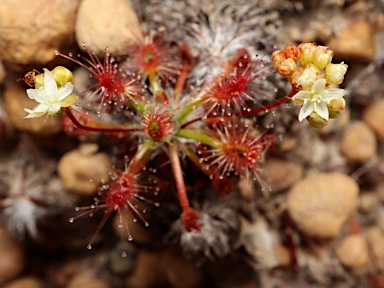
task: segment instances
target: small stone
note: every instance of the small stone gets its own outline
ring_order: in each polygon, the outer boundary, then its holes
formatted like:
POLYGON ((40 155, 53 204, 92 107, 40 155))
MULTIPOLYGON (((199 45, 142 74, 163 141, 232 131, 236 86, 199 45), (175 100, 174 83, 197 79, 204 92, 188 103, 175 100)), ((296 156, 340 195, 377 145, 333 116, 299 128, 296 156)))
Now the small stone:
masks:
POLYGON ((128 54, 126 49, 141 37, 141 31, 138 19, 134 11, 127 0, 83 0, 80 5, 77 17, 76 26, 76 36, 79 47, 83 42, 87 44, 88 49, 94 52, 101 58, 104 54, 104 49, 108 46, 108 50, 114 57, 128 54))
POLYGON ((361 121, 356 121, 350 125, 345 132, 341 140, 340 145, 340 150, 342 154, 346 157, 348 161, 353 162, 361 163, 366 161, 370 159, 375 155, 377 148, 376 138, 373 132, 370 127, 361 121))
POLYGON ((6 78, 7 74, 4 66, 2 62, 0 62, 0 84, 2 84, 6 78))
POLYGON ((366 265, 369 261, 368 246, 366 241, 361 235, 357 234, 353 234, 347 236, 339 243, 335 249, 335 252, 341 263, 345 266, 349 268, 360 268, 366 265))
POLYGON ((358 199, 359 187, 352 178, 344 174, 338 173, 319 173, 310 176, 298 182, 290 189, 287 199, 287 208, 293 220, 299 229, 306 235, 318 238, 333 238, 338 234, 343 224, 347 219, 356 209, 358 205, 358 199))
POLYGON ((303 170, 301 166, 292 162, 290 162, 274 158, 270 158, 266 160, 266 161, 263 167, 267 175, 266 179, 268 183, 271 187, 272 191, 280 191, 288 188, 301 178, 303 174, 303 170))
POLYGON ((78 149, 70 151, 61 157, 58 164, 58 172, 64 186, 68 191, 80 195, 85 196, 94 195, 97 191, 97 187, 103 180, 107 181, 109 179, 109 175, 111 164, 108 155, 102 152, 89 154, 83 152, 88 150, 88 144, 84 144, 78 149), (86 147, 82 146, 86 145, 86 147))
POLYGON ((24 265, 24 255, 21 245, 13 239, 5 229, 0 228, 0 256, 1 254, 0 261, 0 284, 1 284, 13 278, 19 274, 22 270, 24 265))
POLYGON ((383 114, 384 108, 384 99, 380 99, 373 101, 364 111, 362 117, 363 121, 371 127, 378 136, 382 142, 383 140, 384 142, 384 112, 383 114))
POLYGON ((290 265, 291 265, 291 255, 289 250, 287 247, 280 244, 275 244, 274 247, 274 253, 278 261, 280 267, 281 266, 286 267, 290 265))
POLYGON ((1 60, 13 66, 13 68, 18 70, 25 69, 25 65, 31 64, 36 66, 48 63, 56 57, 55 50, 61 50, 63 47, 68 46, 74 42, 74 26, 79 0, 34 1, 26 2, 22 0, 9 0, 0 2, 0 17, 1 21, 0 30, 0 51, 3 51, 0 55, 1 60))
POLYGON ((126 278, 125 287, 136 288, 159 287, 167 287, 168 282, 166 276, 164 272, 164 265, 162 265, 161 260, 162 256, 160 252, 147 250, 148 249, 141 249, 138 254, 134 270, 130 275, 126 278))
POLYGON ((368 62, 372 61, 375 54, 374 47, 374 28, 372 24, 368 20, 362 19, 357 19, 351 18, 349 24, 345 27, 341 28, 335 36, 330 38, 330 40, 325 45, 330 47, 338 57, 340 59, 345 59, 361 61, 368 62))
POLYGON ((370 212, 377 206, 378 202, 378 198, 375 192, 363 192, 365 193, 361 193, 360 199, 360 203, 359 208, 362 212, 368 213, 370 212))
POLYGON ((168 249, 164 251, 163 255, 163 259, 162 263, 165 270, 165 273, 170 283, 172 288, 194 288, 205 287, 204 275, 201 269, 200 269, 191 262, 186 259, 182 257, 181 253, 176 252, 178 251, 168 249))
POLYGON ((27 95, 25 90, 20 87, 16 84, 12 84, 6 88, 4 92, 4 107, 11 123, 15 128, 20 130, 29 132, 43 136, 55 135, 62 129, 56 118, 50 117, 46 118, 45 116, 36 118, 32 118, 26 119, 24 118, 28 113, 24 111, 24 108, 32 109, 38 104, 36 101, 29 99, 27 95))
POLYGON ((45 286, 42 281, 36 278, 31 276, 26 276, 28 277, 22 277, 15 280, 1 287, 6 288, 44 288, 45 286))
POLYGON ((109 288, 111 287, 105 280, 101 279, 89 274, 85 273, 81 273, 76 275, 71 279, 66 287, 69 288, 85 288, 83 287, 92 288, 109 288))
POLYGON ((376 269, 383 270, 384 268, 384 234, 378 227, 374 226, 373 227, 369 227, 365 232, 366 239, 372 255, 374 264, 373 265, 376 269))

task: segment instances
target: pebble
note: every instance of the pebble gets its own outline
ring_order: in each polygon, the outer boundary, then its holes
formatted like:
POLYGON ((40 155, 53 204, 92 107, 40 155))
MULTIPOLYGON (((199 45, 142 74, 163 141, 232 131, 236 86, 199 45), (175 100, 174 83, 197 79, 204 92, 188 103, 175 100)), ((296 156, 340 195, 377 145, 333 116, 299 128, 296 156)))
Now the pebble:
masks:
MULTIPOLYGON (((125 287, 136 288, 159 287, 167 287, 168 281, 163 269, 166 268, 161 264, 162 254, 157 251, 152 251, 148 249, 140 249, 136 262, 134 270, 130 275, 126 278, 125 287)), ((177 267, 178 271, 183 267, 177 267)))
POLYGON ((291 265, 291 261, 292 261, 291 257, 291 253, 287 247, 280 244, 275 244, 273 248, 274 252, 275 255, 278 261, 278 266, 285 267, 287 267, 291 265))
POLYGON ((4 51, 0 54, 0 60, 11 65, 14 70, 25 70, 24 66, 29 64, 38 65, 46 64, 56 57, 55 50, 59 50, 74 43, 74 26, 79 0, 33 1, 26 2, 22 0, 8 0, 0 2, 0 17, 1 21, 0 30, 0 51, 4 51))
POLYGON ((111 164, 108 155, 102 152, 96 152, 95 147, 96 144, 82 144, 79 148, 68 152, 61 157, 58 164, 58 172, 65 188, 70 192, 83 196, 87 196, 95 194, 98 190, 97 187, 101 182, 103 180, 107 181, 109 179, 109 175, 111 164))
POLYGON ((266 161, 263 167, 267 175, 266 179, 268 183, 271 187, 272 191, 280 191, 286 189, 290 187, 297 181, 302 178, 303 172, 302 166, 294 163, 279 159, 275 158, 270 158, 266 160, 266 161))
POLYGON ((7 284, 1 287, 5 288, 41 288, 45 287, 45 286, 42 281, 34 277, 30 276, 25 276, 27 277, 22 277, 15 280, 7 284))
POLYGON ((204 275, 201 269, 200 269, 194 264, 183 257, 179 251, 168 249, 163 252, 162 266, 164 267, 165 271, 165 275, 167 276, 168 280, 173 288, 195 288, 206 287, 205 282, 204 275))
POLYGON ((362 212, 368 213, 373 211, 377 206, 379 202, 379 200, 375 192, 373 191, 366 192, 362 193, 361 192, 359 208, 362 212))
POLYGON ((383 114, 384 108, 384 99, 379 99, 374 101, 369 105, 367 106, 363 113, 362 118, 365 123, 369 125, 378 136, 381 141, 384 141, 384 112, 383 114))
POLYGON ((24 118, 28 113, 24 111, 24 107, 25 108, 33 109, 38 104, 36 101, 29 99, 24 89, 20 87, 15 83, 7 87, 4 92, 4 107, 11 123, 15 128, 20 130, 30 132, 42 136, 48 136, 57 134, 61 129, 61 127, 56 118, 50 117, 46 118, 45 116, 36 118, 32 118, 26 119, 24 118))
POLYGON ((378 227, 374 226, 373 226, 366 229, 365 234, 368 245, 373 259, 374 264, 372 265, 382 271, 384 268, 384 234, 378 227))
POLYGON ((115 57, 127 54, 127 47, 135 43, 141 36, 141 31, 138 19, 134 11, 127 0, 83 0, 80 5, 75 28, 76 32, 76 37, 79 47, 84 41, 90 50, 94 52, 100 57, 103 57, 105 48, 108 47, 109 52, 115 57))
POLYGON ((361 61, 368 62, 372 61, 375 54, 374 45, 374 28, 372 24, 366 19, 357 19, 351 18, 347 26, 341 28, 338 32, 334 34, 326 44, 328 46, 332 49, 339 59, 344 59, 361 61))
POLYGON ((372 158, 376 154, 377 146, 375 134, 372 130, 368 125, 361 121, 357 121, 350 124, 343 135, 340 144, 340 152, 345 156, 348 161, 352 162, 361 163, 366 161, 372 158))
POLYGON ((369 252, 367 243, 365 239, 361 235, 357 234, 351 234, 342 239, 342 241, 335 247, 335 252, 338 258, 343 265, 349 268, 360 268, 368 264, 369 260, 369 252))
POLYGON ((83 287, 92 288, 110 288, 111 286, 104 280, 96 277, 87 273, 81 273, 76 275, 69 281, 69 282, 66 287, 69 288, 85 288, 83 287))
POLYGON ((2 62, 0 62, 0 84, 2 84, 6 78, 7 74, 6 70, 2 62))
POLYGON ((4 228, 0 228, 0 256, 1 254, 0 261, 0 284, 10 280, 18 275, 22 271, 24 264, 24 255, 22 247, 18 242, 14 240, 4 228))
POLYGON ((317 238, 333 238, 338 234, 342 226, 347 219, 356 209, 358 205, 358 199, 359 187, 352 178, 344 174, 338 173, 317 173, 297 182, 289 191, 287 199, 287 208, 292 218, 299 230, 309 236, 317 238))

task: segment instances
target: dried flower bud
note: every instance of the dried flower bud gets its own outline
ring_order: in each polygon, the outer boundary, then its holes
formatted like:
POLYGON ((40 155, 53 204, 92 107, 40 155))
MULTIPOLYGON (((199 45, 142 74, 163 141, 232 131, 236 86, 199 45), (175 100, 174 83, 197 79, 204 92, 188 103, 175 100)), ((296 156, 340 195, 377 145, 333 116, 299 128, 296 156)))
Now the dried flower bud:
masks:
POLYGON ((303 43, 298 46, 299 53, 300 55, 299 59, 302 64, 305 65, 312 63, 313 61, 314 54, 317 46, 313 43, 303 43))
POLYGON ((315 112, 313 112, 306 118, 308 122, 313 128, 318 129, 324 128, 327 124, 327 120, 325 119, 315 112))
POLYGON ((283 50, 284 53, 290 58, 292 58, 296 63, 298 60, 300 55, 299 51, 297 47, 292 45, 287 45, 283 50))
POLYGON ((325 46, 317 46, 314 53, 313 58, 313 64, 317 66, 319 70, 321 70, 325 68, 332 60, 334 52, 327 47, 325 46))
POLYGON ((72 72, 66 68, 62 66, 56 66, 51 72, 57 83, 58 87, 63 87, 66 83, 71 82, 72 82, 73 76, 72 72))
POLYGON ((281 64, 282 63, 288 58, 287 53, 286 55, 283 51, 277 50, 272 53, 272 63, 273 67, 277 70, 277 69, 281 64))
POLYGON ((346 105, 345 99, 341 97, 330 101, 327 105, 329 112, 329 117, 334 119, 339 117, 338 116, 345 110, 345 103, 346 105))
POLYGON ((276 68, 277 72, 281 75, 287 77, 289 76, 297 70, 297 66, 295 61, 291 58, 289 58, 284 61, 277 67, 276 68))
POLYGON ((292 74, 291 83, 301 86, 303 90, 311 90, 311 88, 313 84, 318 78, 320 74, 320 72, 318 68, 314 65, 313 64, 309 64, 302 69, 298 70, 297 73, 292 74))
POLYGON ((345 73, 346 73, 348 66, 349 65, 345 64, 343 62, 339 64, 334 64, 330 63, 326 66, 325 71, 325 78, 327 81, 328 82, 334 84, 340 84, 343 82, 345 73))

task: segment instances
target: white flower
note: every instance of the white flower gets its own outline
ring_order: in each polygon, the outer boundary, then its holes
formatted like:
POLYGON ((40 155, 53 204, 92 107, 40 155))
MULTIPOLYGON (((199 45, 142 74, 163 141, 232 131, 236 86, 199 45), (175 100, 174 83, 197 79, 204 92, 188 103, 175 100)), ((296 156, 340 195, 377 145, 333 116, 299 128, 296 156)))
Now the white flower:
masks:
POLYGON ((74 95, 70 95, 73 90, 73 86, 71 82, 67 82, 63 87, 58 88, 56 81, 53 75, 49 70, 44 68, 44 86, 39 89, 27 89, 27 93, 29 98, 34 100, 40 104, 33 108, 33 110, 28 109, 24 109, 28 114, 25 118, 32 118, 39 117, 47 113, 49 115, 53 115, 60 111, 61 107, 68 107, 75 103, 78 97, 74 95))
POLYGON ((304 102, 298 117, 300 122, 308 116, 313 112, 316 112, 318 115, 326 120, 329 118, 329 113, 327 105, 330 101, 344 96, 347 92, 343 89, 335 88, 326 88, 326 79, 317 79, 312 86, 311 91, 300 91, 291 98, 294 100, 300 100, 304 102))

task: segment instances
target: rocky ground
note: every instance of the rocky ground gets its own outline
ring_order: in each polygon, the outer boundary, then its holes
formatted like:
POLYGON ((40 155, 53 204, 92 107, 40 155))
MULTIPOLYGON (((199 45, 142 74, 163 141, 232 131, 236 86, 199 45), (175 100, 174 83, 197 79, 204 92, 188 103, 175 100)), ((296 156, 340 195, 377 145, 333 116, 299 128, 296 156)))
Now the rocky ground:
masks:
MULTIPOLYGON (((5 0, 0 3, 0 219, 0 285, 7 288, 38 287, 224 287, 384 287, 384 85, 383 81, 384 64, 384 2, 380 0, 346 1, 342 0, 302 1, 257 0, 247 1, 208 1, 198 5, 194 1, 150 0, 132 4, 134 10, 123 0, 74 0, 38 1, 5 0), (65 53, 78 51, 82 42, 102 57, 106 46, 115 57, 123 57, 127 47, 140 29, 166 29, 167 41, 187 40, 199 60, 188 84, 198 86, 195 80, 208 79, 238 46, 228 48, 218 42, 236 38, 252 53, 270 53, 274 44, 280 49, 286 45, 313 42, 330 47, 335 53, 335 61, 350 65, 343 86, 347 91, 347 107, 343 115, 321 130, 314 129, 305 122, 297 122, 298 108, 284 105, 261 117, 260 122, 269 127, 282 139, 266 155, 261 174, 272 190, 267 192, 242 179, 237 190, 223 199, 213 193, 197 193, 210 183, 191 168, 186 176, 192 202, 218 221, 218 229, 226 230, 225 240, 207 244, 183 242, 176 226, 180 209, 173 195, 162 195, 161 206, 148 215, 150 227, 130 221, 129 228, 134 239, 131 243, 123 240, 128 237, 118 226, 118 217, 112 217, 98 235, 91 250, 86 248, 103 215, 83 216, 70 223, 69 219, 79 214, 74 207, 90 205, 97 192, 97 185, 109 175, 111 165, 121 165, 121 154, 130 147, 117 147, 112 140, 99 135, 70 136, 63 131, 64 124, 57 118, 24 119, 24 108, 36 105, 26 95, 24 81, 19 81, 27 71, 69 63, 54 54, 55 50, 65 53), (216 40, 199 41, 195 34, 198 24, 217 36, 216 40), (229 33, 231 27, 238 28, 233 35, 229 33), (218 37, 220 27, 226 27, 218 37)), ((86 87, 83 70, 76 70, 74 84, 86 87)), ((286 80, 274 78, 273 82, 283 94, 286 89, 286 80)))

